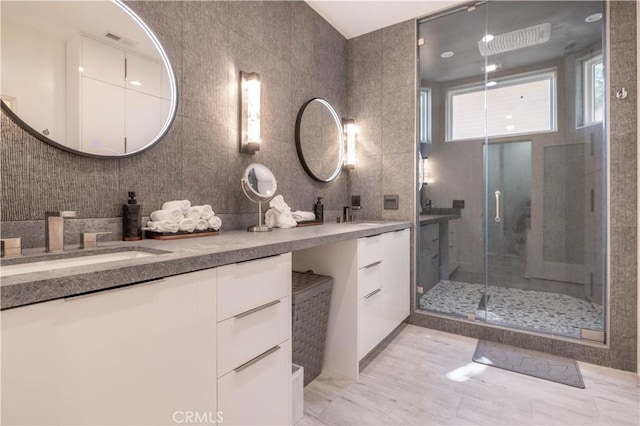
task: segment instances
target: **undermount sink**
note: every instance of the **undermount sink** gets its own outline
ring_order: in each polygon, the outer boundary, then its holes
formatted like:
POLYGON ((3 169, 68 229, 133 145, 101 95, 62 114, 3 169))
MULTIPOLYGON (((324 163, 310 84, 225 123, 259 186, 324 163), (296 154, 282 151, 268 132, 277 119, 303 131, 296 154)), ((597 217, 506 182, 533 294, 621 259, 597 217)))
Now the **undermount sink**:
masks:
POLYGON ((141 258, 166 253, 159 251, 152 251, 132 250, 128 250, 109 252, 102 251, 90 252, 84 252, 64 253, 55 256, 65 256, 48 259, 45 257, 53 255, 37 256, 30 261, 23 258, 14 260, 22 262, 11 264, 2 264, 0 267, 0 276, 4 277, 28 273, 32 273, 46 271, 104 263, 118 261, 141 258))

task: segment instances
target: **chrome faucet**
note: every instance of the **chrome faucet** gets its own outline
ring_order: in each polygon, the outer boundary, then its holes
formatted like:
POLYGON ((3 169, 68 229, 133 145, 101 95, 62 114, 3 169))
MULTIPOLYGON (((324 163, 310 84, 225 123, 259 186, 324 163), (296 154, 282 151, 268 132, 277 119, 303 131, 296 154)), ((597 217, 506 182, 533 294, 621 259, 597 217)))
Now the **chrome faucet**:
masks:
POLYGON ((343 216, 342 221, 345 222, 355 222, 355 212, 361 210, 361 206, 344 206, 343 209, 343 216))
POLYGON ((64 218, 72 218, 76 216, 76 211, 61 211, 57 212, 45 212, 45 236, 46 252, 60 252, 64 250, 64 218))

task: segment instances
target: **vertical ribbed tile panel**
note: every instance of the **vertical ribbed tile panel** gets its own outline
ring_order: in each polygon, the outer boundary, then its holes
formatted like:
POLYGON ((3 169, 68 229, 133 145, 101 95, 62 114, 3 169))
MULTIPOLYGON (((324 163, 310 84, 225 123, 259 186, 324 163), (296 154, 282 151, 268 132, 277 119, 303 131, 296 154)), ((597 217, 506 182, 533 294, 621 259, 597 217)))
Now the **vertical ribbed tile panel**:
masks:
MULTIPOLYGON (((43 219, 45 210, 77 210, 79 218, 113 218, 121 216, 121 205, 126 202, 127 191, 136 191, 144 214, 148 214, 169 199, 189 199, 198 204, 210 202, 216 212, 230 218, 236 213, 257 211, 257 206, 246 199, 240 188, 240 177, 245 167, 252 162, 261 162, 271 168, 279 181, 279 191, 295 209, 311 210, 316 196, 326 196, 328 207, 339 211, 347 202, 348 179, 346 173, 330 184, 318 184, 303 172, 295 152, 294 127, 296 114, 304 101, 318 96, 330 99, 340 116, 346 116, 347 95, 346 88, 347 41, 304 2, 210 1, 132 1, 126 3, 149 25, 167 52, 177 79, 179 96, 177 116, 171 130, 155 147, 134 157, 116 160, 87 158, 72 155, 43 143, 22 130, 2 113, 1 212, 3 221, 25 221, 9 230, 30 235, 40 232, 41 222, 29 220, 43 219), (260 72, 263 88, 262 119, 263 147, 254 155, 239 154, 238 150, 237 79, 240 70, 260 72)), ((225 229, 243 228, 249 219, 226 220, 225 229)), ((29 238, 30 244, 37 244, 38 238, 29 238)))
POLYGON ((1 221, 7 221, 31 219, 34 211, 31 194, 31 175, 38 166, 28 154, 33 146, 41 143, 17 126, 2 111, 1 118, 1 142, 0 163, 2 197, 1 208, 1 221))

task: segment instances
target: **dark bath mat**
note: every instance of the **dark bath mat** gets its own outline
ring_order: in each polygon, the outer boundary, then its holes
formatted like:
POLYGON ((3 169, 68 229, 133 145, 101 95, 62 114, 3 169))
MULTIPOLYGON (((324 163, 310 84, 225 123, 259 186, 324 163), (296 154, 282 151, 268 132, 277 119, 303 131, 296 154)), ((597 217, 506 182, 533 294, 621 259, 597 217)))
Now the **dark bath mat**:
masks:
POLYGON ((508 345, 481 340, 478 343, 472 359, 476 362, 560 383, 580 388, 585 388, 578 364, 575 360, 547 354, 535 351, 513 347, 508 345))

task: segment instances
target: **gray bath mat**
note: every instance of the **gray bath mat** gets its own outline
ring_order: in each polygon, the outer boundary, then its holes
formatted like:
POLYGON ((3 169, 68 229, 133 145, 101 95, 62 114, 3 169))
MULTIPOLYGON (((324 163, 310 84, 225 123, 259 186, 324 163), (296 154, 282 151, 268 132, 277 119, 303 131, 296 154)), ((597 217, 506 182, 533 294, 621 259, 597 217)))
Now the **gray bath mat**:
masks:
POLYGON ((472 359, 476 362, 524 374, 564 384, 580 388, 585 388, 578 364, 575 360, 547 354, 535 351, 518 348, 503 344, 481 340, 478 343, 472 359))

